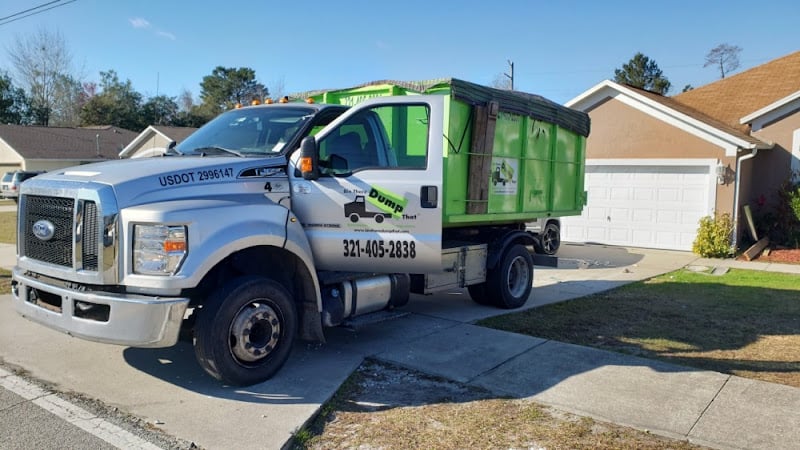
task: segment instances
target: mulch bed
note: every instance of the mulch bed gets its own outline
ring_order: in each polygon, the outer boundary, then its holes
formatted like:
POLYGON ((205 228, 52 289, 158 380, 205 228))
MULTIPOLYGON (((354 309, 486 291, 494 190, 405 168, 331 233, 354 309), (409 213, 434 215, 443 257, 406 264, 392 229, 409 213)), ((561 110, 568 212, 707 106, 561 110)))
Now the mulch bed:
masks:
POLYGON ((784 263, 795 264, 800 264, 800 249, 771 249, 767 255, 763 253, 757 258, 754 260, 760 262, 784 263))

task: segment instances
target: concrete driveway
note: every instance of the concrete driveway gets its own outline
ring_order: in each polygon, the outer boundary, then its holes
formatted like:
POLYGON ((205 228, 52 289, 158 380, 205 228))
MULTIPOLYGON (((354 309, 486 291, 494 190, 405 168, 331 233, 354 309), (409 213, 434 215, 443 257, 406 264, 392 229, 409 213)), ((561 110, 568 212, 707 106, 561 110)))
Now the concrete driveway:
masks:
MULTIPOLYGON (((460 337, 447 345, 458 345, 467 328, 474 339, 483 341, 476 333, 494 333, 498 331, 465 325, 483 318, 508 312, 474 304, 463 289, 427 297, 415 296, 405 310, 410 314, 353 331, 339 328, 327 330, 328 344, 323 346, 297 345, 284 369, 270 381, 246 388, 225 387, 204 374, 195 361, 191 344, 184 342, 167 349, 140 349, 98 344, 73 338, 31 323, 12 311, 10 296, 0 296, 0 360, 25 369, 34 377, 53 384, 61 390, 81 393, 154 423, 168 433, 206 448, 281 448, 292 433, 308 421, 365 357, 391 353, 399 347, 412 348, 418 362, 428 362, 432 373, 437 373, 447 358, 436 346, 423 345, 426 337, 437 333, 460 337)), ((534 287, 528 308, 589 294, 677 269, 697 259, 690 253, 565 244, 559 254, 561 260, 559 268, 535 267, 534 287)), ((502 348, 494 348, 497 358, 513 358, 529 343, 527 338, 502 348)), ((491 367, 483 368, 477 361, 468 369, 478 375, 491 367)), ((402 362, 409 352, 389 359, 402 362)), ((453 375, 453 379, 474 378, 472 373, 468 376, 453 375)), ((425 372, 427 365, 411 365, 425 372)))

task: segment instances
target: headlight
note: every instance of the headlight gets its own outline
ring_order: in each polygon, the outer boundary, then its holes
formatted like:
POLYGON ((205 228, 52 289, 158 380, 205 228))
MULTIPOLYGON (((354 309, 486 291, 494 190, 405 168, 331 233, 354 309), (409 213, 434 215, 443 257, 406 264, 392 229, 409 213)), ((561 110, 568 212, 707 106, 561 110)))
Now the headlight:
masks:
POLYGON ((133 256, 133 268, 135 273, 150 275, 174 275, 187 253, 187 235, 185 226, 170 226, 157 224, 155 225, 134 225, 133 256))

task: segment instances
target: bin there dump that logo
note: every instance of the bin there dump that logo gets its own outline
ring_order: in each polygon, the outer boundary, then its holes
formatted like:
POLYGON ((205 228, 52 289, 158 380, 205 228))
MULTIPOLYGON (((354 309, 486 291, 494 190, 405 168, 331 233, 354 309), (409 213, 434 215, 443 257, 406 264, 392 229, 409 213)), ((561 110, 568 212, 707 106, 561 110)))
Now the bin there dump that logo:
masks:
POLYGON ((408 200, 400 196, 388 191, 375 186, 372 186, 368 194, 367 201, 385 213, 391 214, 393 218, 398 218, 402 217, 403 212, 408 203, 408 200))

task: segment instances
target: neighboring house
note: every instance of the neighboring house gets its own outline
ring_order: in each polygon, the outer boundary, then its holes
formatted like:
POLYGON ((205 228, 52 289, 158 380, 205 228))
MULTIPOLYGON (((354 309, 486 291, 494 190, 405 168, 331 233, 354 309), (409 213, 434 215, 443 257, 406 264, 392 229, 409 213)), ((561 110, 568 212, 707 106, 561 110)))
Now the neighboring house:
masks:
POLYGON ((71 128, 15 125, 0 125, 0 173, 16 170, 35 171, 50 171, 67 167, 118 158, 118 154, 135 136, 135 132, 110 126, 71 128))
POLYGON ((562 229, 563 240, 668 249, 690 250, 696 235, 699 219, 708 215, 728 213, 735 219, 737 240, 745 228, 742 207, 748 204, 755 211, 769 203, 779 185, 800 168, 800 51, 672 98, 609 81, 602 82, 567 103, 571 107, 588 112, 592 121, 592 129, 587 141, 586 189, 589 203, 580 217, 563 218, 562 229))
POLYGON ((133 158, 155 156, 162 155, 172 142, 179 143, 194 132, 198 128, 186 127, 158 126, 151 125, 144 130, 119 153, 119 158, 133 158))

